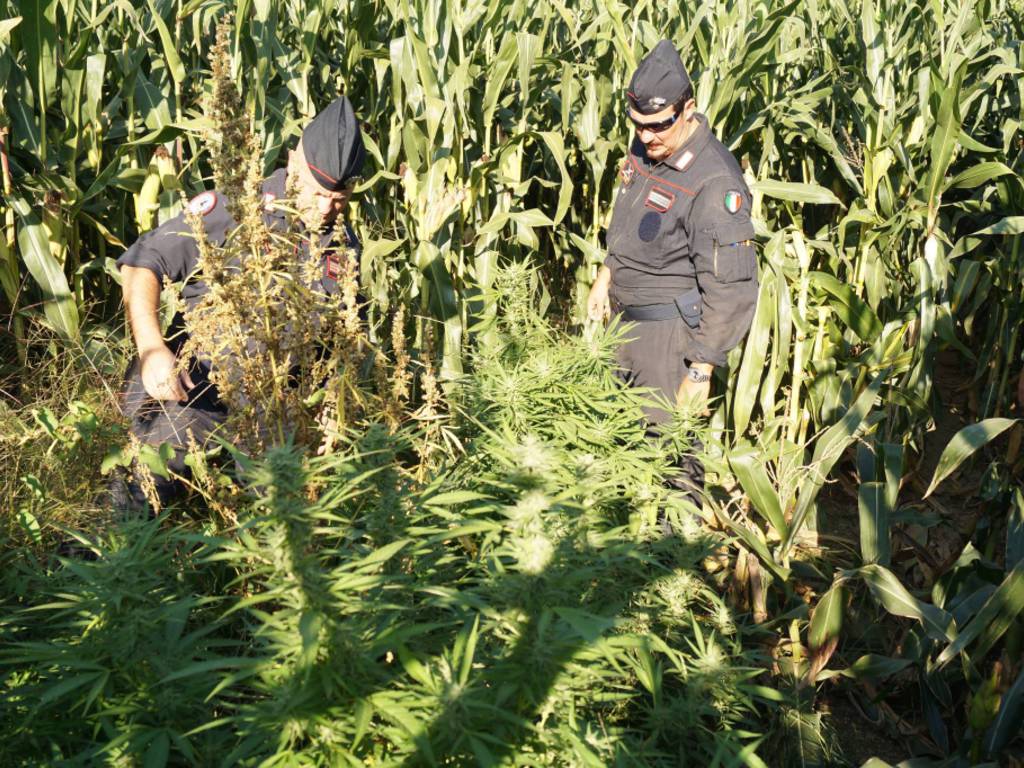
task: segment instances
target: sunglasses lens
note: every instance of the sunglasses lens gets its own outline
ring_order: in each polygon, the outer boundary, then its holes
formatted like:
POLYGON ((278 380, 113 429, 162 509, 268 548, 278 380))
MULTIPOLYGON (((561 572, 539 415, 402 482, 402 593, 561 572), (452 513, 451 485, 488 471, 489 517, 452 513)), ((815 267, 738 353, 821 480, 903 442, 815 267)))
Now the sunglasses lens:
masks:
POLYGON ((630 118, 638 132, 649 131, 655 133, 660 133, 673 125, 678 117, 679 113, 677 113, 671 117, 662 121, 651 123, 637 121, 630 116, 630 118))

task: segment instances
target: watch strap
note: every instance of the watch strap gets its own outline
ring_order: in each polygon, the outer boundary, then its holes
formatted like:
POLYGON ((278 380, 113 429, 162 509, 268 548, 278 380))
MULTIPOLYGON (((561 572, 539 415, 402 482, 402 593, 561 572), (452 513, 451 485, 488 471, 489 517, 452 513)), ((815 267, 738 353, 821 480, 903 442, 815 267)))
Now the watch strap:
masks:
POLYGON ((711 381, 711 374, 705 373, 698 370, 696 368, 690 367, 687 375, 690 380, 696 383, 705 383, 711 381))

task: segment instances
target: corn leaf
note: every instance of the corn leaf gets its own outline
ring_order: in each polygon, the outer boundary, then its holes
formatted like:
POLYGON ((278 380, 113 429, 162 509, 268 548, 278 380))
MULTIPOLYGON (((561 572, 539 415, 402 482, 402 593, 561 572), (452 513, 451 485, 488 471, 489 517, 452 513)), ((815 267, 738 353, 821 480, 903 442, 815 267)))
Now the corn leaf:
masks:
POLYGON ((750 443, 745 441, 738 444, 729 453, 729 462, 743 489, 753 505, 773 527, 780 536, 785 536, 788 530, 778 495, 766 472, 761 452, 756 450, 750 443))
POLYGON ((1003 163, 995 161, 989 161, 976 164, 960 173, 949 181, 945 189, 957 189, 961 188, 970 189, 980 186, 996 178, 1008 175, 1015 175, 1013 170, 1003 163))
POLYGON ((743 357, 736 380, 732 409, 734 429, 737 435, 743 435, 748 427, 763 375, 772 331, 772 317, 775 307, 771 299, 772 281, 766 279, 761 282, 758 302, 753 321, 744 346, 743 357))
POLYGON ((879 679, 888 677, 901 671, 915 662, 911 659, 900 659, 871 654, 867 654, 857 659, 851 666, 841 670, 825 670, 816 679, 820 681, 838 676, 842 676, 854 679, 879 679))
POLYGON ((847 595, 846 590, 842 582, 837 582, 820 598, 818 603, 812 611, 808 633, 808 641, 812 651, 839 637, 842 629, 844 612, 847 595))
POLYGON ((890 557, 890 538, 889 519, 892 511, 889 504, 886 483, 873 481, 861 483, 858 494, 859 522, 861 551, 862 562, 888 566, 890 557))
POLYGON ((782 554, 787 556, 794 543, 796 535, 800 530, 815 498, 832 468, 846 449, 857 436, 876 400, 883 381, 889 375, 886 370, 874 378, 840 420, 826 431, 816 442, 812 460, 798 488, 798 501, 791 520, 789 533, 783 541, 782 554))
POLYGON ((1007 522, 1005 563, 1008 570, 1024 565, 1024 494, 1018 487, 1014 492, 1012 505, 1009 511, 1007 522))
POLYGON ((839 301, 832 305, 838 315, 864 342, 872 343, 882 332, 882 324, 875 313, 853 290, 848 284, 842 282, 832 275, 822 272, 810 272, 808 276, 813 284, 823 289, 839 301))
POLYGON ((891 614, 919 620, 928 634, 938 640, 954 641, 956 637, 955 622, 950 614, 934 605, 919 600, 911 595, 891 571, 880 565, 873 564, 864 566, 857 571, 881 605, 891 614))
POLYGON ((804 203, 823 204, 841 204, 840 200, 828 189, 817 184, 789 182, 765 179, 754 182, 751 186, 752 191, 772 198, 804 203))
MULTIPOLYGON (((56 95, 57 71, 56 49, 57 45, 56 12, 57 0, 17 0, 13 6, 21 12, 22 21, 19 31, 19 38, 25 54, 26 64, 25 69, 36 96, 37 104, 44 104, 48 106, 56 95)), ((45 121, 45 116, 41 111, 39 115, 41 121, 45 121)))
POLYGON ((510 35, 505 37, 500 50, 489 71, 486 80, 484 91, 482 117, 485 130, 489 132, 493 123, 494 115, 500 96, 505 90, 505 83, 518 57, 516 40, 514 36, 510 35))
POLYGON ((11 205, 22 221, 18 231, 19 250, 25 265, 43 293, 43 307, 46 318, 55 331, 67 339, 77 339, 79 335, 79 317, 78 308, 62 268, 51 252, 48 235, 37 212, 28 205, 23 198, 16 196, 11 199, 11 205))
POLYGON ((960 239, 949 254, 950 259, 965 255, 980 245, 985 237, 995 235, 1017 235, 1024 234, 1024 216, 1010 216, 1002 219, 998 222, 975 232, 960 239))
POLYGON ((940 91, 940 103, 930 150, 931 156, 930 173, 926 194, 926 198, 929 208, 929 231, 934 224, 938 211, 944 178, 958 144, 961 128, 960 107, 961 89, 969 61, 965 58, 953 74, 952 80, 940 91))
POLYGON ((953 642, 937 657, 936 662, 940 667, 952 660, 977 638, 979 638, 975 653, 979 658, 984 656, 992 646, 1010 626, 1024 608, 1024 566, 1018 566, 1009 573, 979 611, 964 628, 953 642))
POLYGON ((1024 730, 1024 669, 1021 669, 1011 687, 1002 695, 999 709, 994 720, 985 734, 984 745, 985 751, 992 756, 999 753, 1017 736, 1024 730))
POLYGON ((22 17, 21 16, 0 20, 0 41, 5 41, 9 38, 10 34, 22 21, 22 17))
POLYGON ((160 14, 153 0, 147 0, 148 4, 162 44, 164 58, 171 75, 176 83, 181 84, 186 80, 185 68, 178 54, 176 45, 164 20, 160 14))
POLYGON ((562 221, 571 203, 574 186, 565 164, 566 151, 562 134, 548 131, 537 134, 545 143, 561 174, 558 201, 553 221, 556 224, 562 221))
POLYGON ((956 470, 962 463, 979 449, 997 437, 1016 423, 1017 419, 991 418, 978 423, 962 428, 950 441, 941 455, 932 479, 924 495, 926 498, 934 491, 940 483, 956 470))

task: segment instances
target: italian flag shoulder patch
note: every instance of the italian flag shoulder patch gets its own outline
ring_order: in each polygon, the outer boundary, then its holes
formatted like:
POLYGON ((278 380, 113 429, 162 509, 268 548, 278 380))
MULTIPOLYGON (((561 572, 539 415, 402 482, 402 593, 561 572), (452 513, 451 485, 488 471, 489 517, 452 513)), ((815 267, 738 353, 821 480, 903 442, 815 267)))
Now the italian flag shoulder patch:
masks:
POLYGON ((742 205, 742 197, 738 191, 730 190, 724 195, 724 204, 726 209, 729 213, 734 214, 738 212, 742 205))

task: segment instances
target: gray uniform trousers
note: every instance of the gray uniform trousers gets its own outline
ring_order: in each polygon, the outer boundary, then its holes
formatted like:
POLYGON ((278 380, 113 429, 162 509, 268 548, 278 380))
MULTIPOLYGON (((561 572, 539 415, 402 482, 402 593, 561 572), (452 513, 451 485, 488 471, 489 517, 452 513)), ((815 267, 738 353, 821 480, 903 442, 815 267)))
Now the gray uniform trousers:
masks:
MULTIPOLYGON (((679 388, 688 371, 683 349, 685 338, 682 317, 664 320, 635 322, 626 333, 625 340, 617 349, 617 362, 620 369, 619 374, 628 385, 652 389, 654 395, 674 405, 679 388)), ((695 506, 700 507, 705 475, 704 467, 695 454, 702 450, 702 444, 695 438, 688 453, 672 458, 676 469, 665 481, 669 486, 684 493, 695 506)), ((671 413, 653 403, 644 409, 649 439, 658 439, 659 428, 671 419, 671 413)), ((613 314, 621 307, 612 293, 611 302, 613 314)))
MULTIPOLYGON (((142 382, 140 361, 136 359, 128 370, 122 392, 121 403, 123 412, 130 422, 129 430, 142 444, 157 445, 168 442, 174 449, 174 456, 168 463, 168 469, 176 475, 187 478, 192 474, 184 462, 190 442, 190 436, 201 449, 207 446, 210 437, 227 419, 227 408, 219 401, 214 386, 194 372, 190 372, 197 384, 184 402, 155 400, 146 393, 142 382)), ((153 479, 161 504, 166 504, 184 491, 182 484, 173 478, 164 478, 154 473, 153 479)), ((142 504, 146 498, 135 480, 128 482, 128 489, 134 503, 142 504)))

